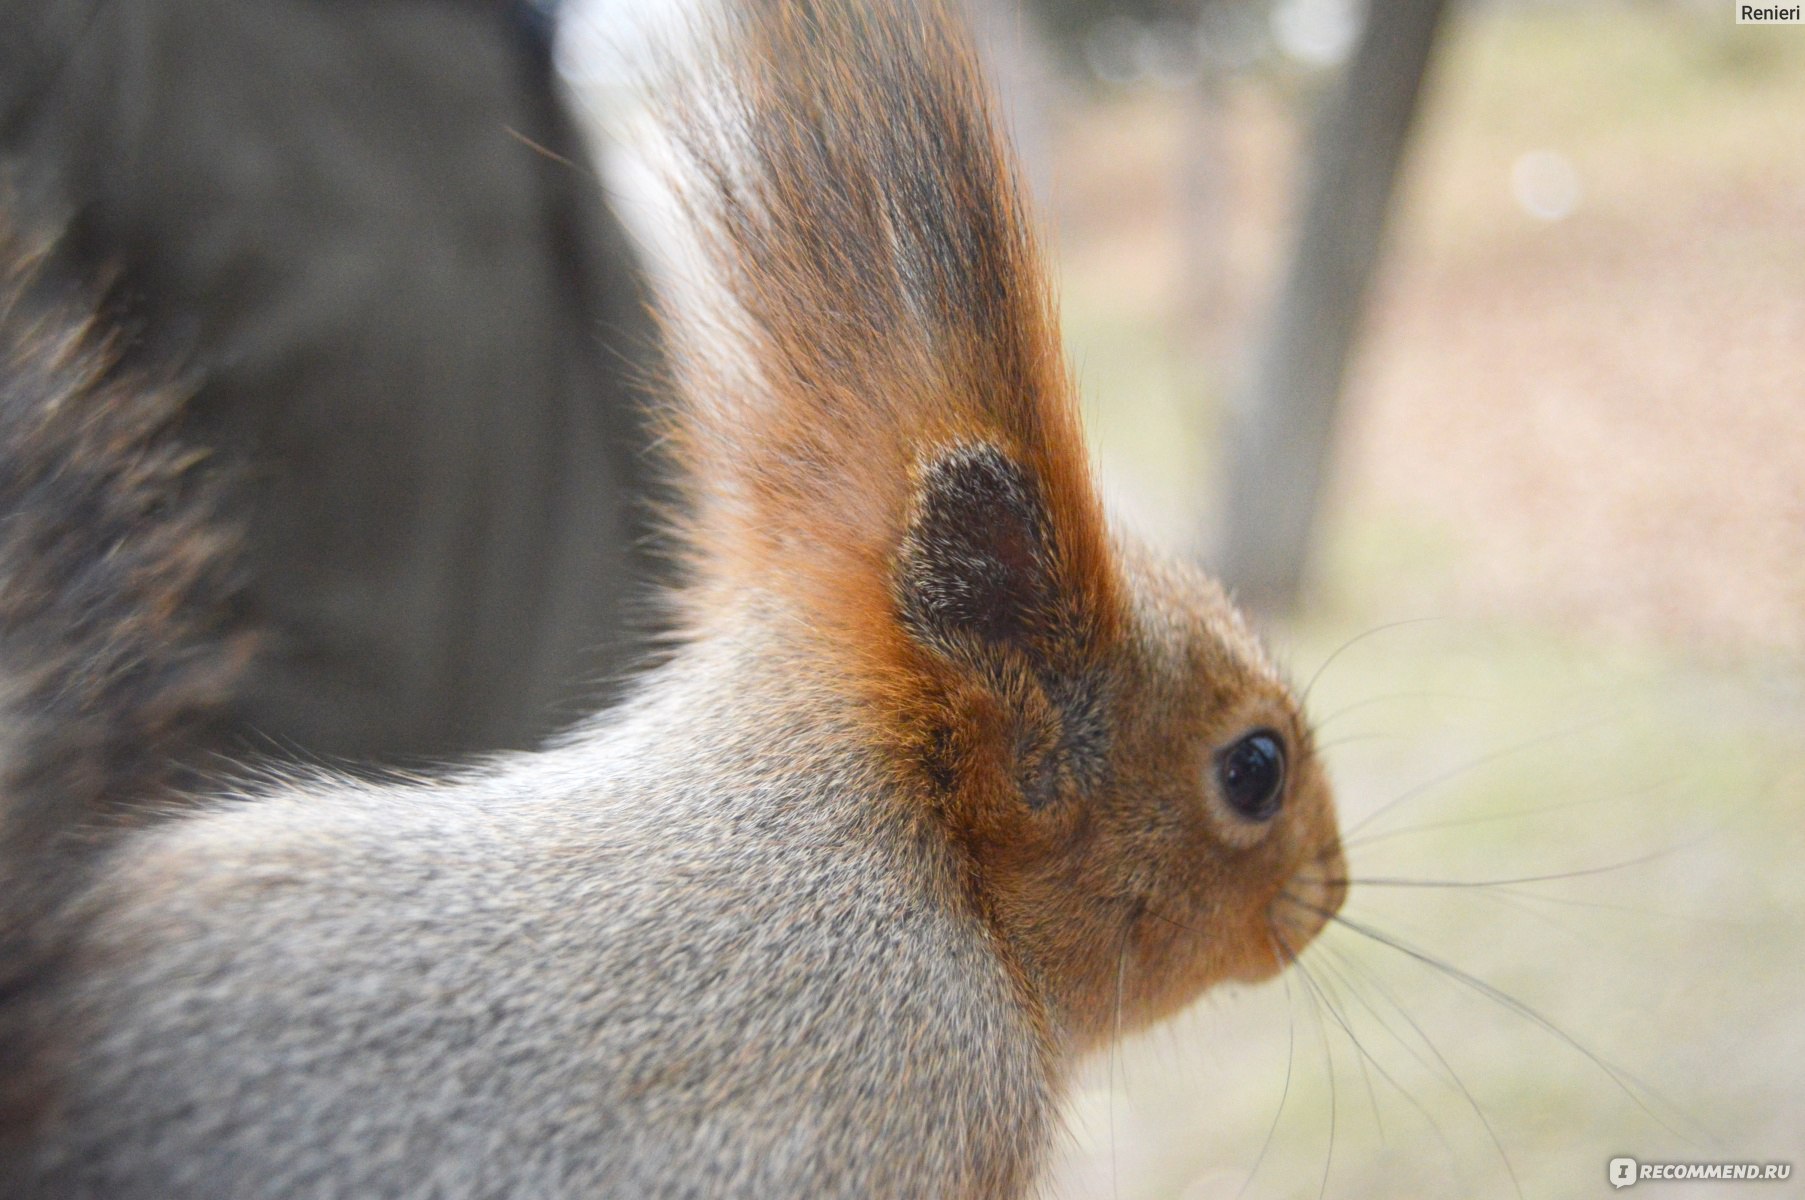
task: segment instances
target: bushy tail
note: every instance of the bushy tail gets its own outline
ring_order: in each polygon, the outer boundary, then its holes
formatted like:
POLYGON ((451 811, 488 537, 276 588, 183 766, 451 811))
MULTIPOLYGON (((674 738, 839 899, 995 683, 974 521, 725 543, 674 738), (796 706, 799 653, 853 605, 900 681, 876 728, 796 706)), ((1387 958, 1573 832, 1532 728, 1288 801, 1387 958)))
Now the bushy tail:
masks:
POLYGON ((30 1119, 43 1098, 31 1012, 56 961, 55 912, 75 889, 107 828, 144 818, 180 786, 176 767, 218 710, 247 655, 248 639, 234 630, 233 600, 238 588, 232 537, 219 522, 203 456, 183 446, 173 430, 185 393, 171 382, 138 377, 117 367, 118 335, 102 327, 81 292, 53 268, 54 236, 29 225, 17 194, 0 188, 0 1140, 30 1119))

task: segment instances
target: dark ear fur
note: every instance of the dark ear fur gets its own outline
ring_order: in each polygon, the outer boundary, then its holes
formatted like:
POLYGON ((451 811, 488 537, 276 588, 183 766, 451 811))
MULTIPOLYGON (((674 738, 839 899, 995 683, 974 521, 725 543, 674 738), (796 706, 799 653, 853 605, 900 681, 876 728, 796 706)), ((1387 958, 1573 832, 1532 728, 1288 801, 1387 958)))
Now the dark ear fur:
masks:
MULTIPOLYGON (((969 670, 1001 705, 1003 724, 997 731, 1018 793, 1031 809, 1094 786, 1104 766, 1104 736, 1094 683, 1071 663, 1073 598, 1062 594, 1053 547, 1050 518, 1034 474, 994 446, 979 444, 948 451, 921 471, 897 576, 903 619, 912 634, 934 651, 969 670)), ((933 776, 949 786, 970 769, 956 748, 962 738, 948 730, 931 758, 933 776)))
POLYGON ((902 548, 898 577, 903 615, 915 634, 932 643, 1023 647, 1047 615, 1055 590, 1049 559, 1048 519, 1036 483, 1022 467, 993 446, 977 445, 952 450, 928 465, 919 481, 911 524, 902 548))

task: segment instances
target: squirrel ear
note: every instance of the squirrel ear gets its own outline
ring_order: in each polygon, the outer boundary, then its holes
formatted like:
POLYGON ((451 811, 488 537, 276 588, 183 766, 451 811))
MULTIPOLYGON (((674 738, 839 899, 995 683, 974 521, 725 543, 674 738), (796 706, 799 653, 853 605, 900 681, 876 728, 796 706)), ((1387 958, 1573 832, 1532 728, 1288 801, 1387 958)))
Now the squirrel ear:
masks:
POLYGON ((933 642, 974 638, 983 644, 1018 645, 1026 641, 1047 613, 1054 593, 1047 514, 1035 481, 1018 463, 993 446, 983 444, 955 449, 932 461, 921 474, 914 500, 914 514, 901 550, 898 580, 904 617, 917 635, 933 642))

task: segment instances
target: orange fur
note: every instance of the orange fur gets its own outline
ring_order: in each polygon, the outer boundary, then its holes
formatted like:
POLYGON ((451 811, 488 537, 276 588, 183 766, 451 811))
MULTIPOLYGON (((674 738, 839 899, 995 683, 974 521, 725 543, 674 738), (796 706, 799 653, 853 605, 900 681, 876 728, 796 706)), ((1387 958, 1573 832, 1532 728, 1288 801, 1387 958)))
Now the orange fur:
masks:
POLYGON ((1036 240, 1026 220, 1008 154, 970 47, 947 14, 932 6, 909 26, 859 17, 854 6, 777 3, 732 29, 672 105, 670 124, 686 163, 681 195, 716 272, 717 304, 666 317, 684 403, 665 428, 689 487, 680 533, 693 569, 682 607, 691 625, 704 625, 726 597, 747 590, 779 591, 821 635, 815 644, 847 678, 862 680, 881 703, 872 720, 887 729, 929 682, 896 621, 892 577, 922 466, 955 446, 990 444, 1031 469, 1050 508, 1065 585, 1103 622, 1117 609, 1119 589, 1036 240))
MULTIPOLYGON (((679 157, 677 193, 695 231, 707 283, 664 314, 681 401, 664 428, 687 486, 677 531, 691 574, 678 600, 688 636, 705 639, 758 613, 754 636, 791 638, 810 671, 838 682, 869 744, 888 751, 909 794, 967 859, 968 902, 997 933, 997 948, 1056 1022, 1086 1041, 1163 1014, 1219 979, 1276 970, 1286 956, 1268 933, 1288 880, 1328 878, 1340 869, 1332 805, 1302 714, 1219 588, 1153 563, 1110 536, 1096 494, 1043 261, 973 49, 942 4, 864 7, 807 0, 758 0, 719 29, 709 53, 667 94, 666 125, 679 157), (1052 591, 1063 614, 1023 649, 923 643, 903 613, 898 581, 924 501, 924 473, 954 452, 983 447, 1020 468, 1045 511, 1052 591), (1209 766, 1199 753, 1236 735, 1235 721, 1272 724, 1297 748, 1295 815, 1250 853, 1225 853, 1218 828, 1196 820, 1209 766), (1123 979, 1110 950, 1132 941, 1138 967, 1123 979), (1042 809, 1023 800, 1038 785, 1065 799, 1042 809)), ((1297 946, 1315 932, 1312 917, 1291 928, 1297 946)), ((1340 903, 1332 887, 1314 895, 1327 908, 1340 903)))

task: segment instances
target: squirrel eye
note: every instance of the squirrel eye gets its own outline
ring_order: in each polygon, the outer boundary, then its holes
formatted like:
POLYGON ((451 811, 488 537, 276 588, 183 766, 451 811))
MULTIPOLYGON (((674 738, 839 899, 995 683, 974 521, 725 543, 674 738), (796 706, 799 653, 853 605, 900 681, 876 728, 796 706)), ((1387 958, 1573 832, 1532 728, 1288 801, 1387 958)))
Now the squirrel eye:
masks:
POLYGON ((1262 729, 1248 734, 1218 752, 1215 758, 1215 772, 1224 800, 1237 814, 1251 821, 1265 821, 1274 816, 1280 809, 1284 786, 1286 761, 1283 741, 1274 731, 1262 729))

